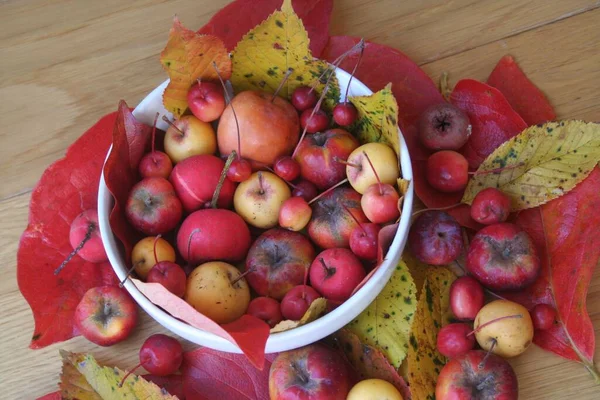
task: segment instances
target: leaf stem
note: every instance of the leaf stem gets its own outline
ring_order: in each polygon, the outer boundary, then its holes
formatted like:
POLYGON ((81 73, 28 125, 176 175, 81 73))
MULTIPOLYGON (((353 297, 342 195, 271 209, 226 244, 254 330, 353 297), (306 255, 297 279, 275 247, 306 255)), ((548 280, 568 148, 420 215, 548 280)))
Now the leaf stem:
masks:
POLYGON ((359 56, 357 62, 354 67, 349 79, 345 93, 344 102, 348 102, 348 98, 349 90, 353 78, 362 59, 364 52, 365 47, 365 43, 363 38, 362 37, 358 44, 359 46, 360 44, 360 51, 359 56))
POLYGON ((336 188, 348 182, 348 180, 347 178, 339 182, 323 192, 318 195, 312 199, 308 202, 309 205, 316 201, 325 195, 329 193, 336 188))

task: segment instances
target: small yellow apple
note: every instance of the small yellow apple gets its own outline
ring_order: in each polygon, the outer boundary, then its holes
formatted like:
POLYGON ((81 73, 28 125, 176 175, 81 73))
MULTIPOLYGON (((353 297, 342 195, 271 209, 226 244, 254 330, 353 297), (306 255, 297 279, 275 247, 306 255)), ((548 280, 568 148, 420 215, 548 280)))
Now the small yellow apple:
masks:
POLYGON ((238 185, 234 194, 234 207, 236 212, 249 224, 258 228, 267 229, 275 227, 278 223, 280 209, 283 203, 291 197, 291 192, 286 182, 275 174, 268 172, 260 171, 251 175, 251 177, 238 185))
POLYGON ((359 194, 364 194, 368 187, 373 184, 377 183, 377 179, 368 160, 370 160, 382 183, 395 185, 400 173, 399 170, 398 157, 392 148, 385 144, 376 142, 365 144, 354 150, 347 159, 346 174, 351 185, 359 194), (366 152, 368 159, 364 156, 366 152))
POLYGON ((241 274, 237 268, 230 264, 223 262, 215 261, 201 264, 192 271, 188 278, 184 300, 201 313, 218 323, 222 324, 232 322, 246 313, 250 299, 250 289, 244 277, 240 278, 241 274))
POLYGON ((217 146, 216 135, 211 124, 200 120, 194 116, 186 115, 173 122, 173 124, 166 130, 164 141, 164 147, 165 151, 173 163, 177 163, 191 156, 203 154, 215 154, 217 146))
POLYGON ((133 247, 131 257, 135 272, 143 280, 145 280, 150 270, 157 262, 166 261, 175 262, 176 258, 175 250, 167 241, 162 238, 157 238, 154 236, 149 236, 138 241, 133 247), (156 259, 155 256, 155 248, 156 250, 156 259))
POLYGON ((353 386, 348 395, 346 400, 403 400, 401 393, 390 383, 381 379, 368 379, 359 382, 353 386))

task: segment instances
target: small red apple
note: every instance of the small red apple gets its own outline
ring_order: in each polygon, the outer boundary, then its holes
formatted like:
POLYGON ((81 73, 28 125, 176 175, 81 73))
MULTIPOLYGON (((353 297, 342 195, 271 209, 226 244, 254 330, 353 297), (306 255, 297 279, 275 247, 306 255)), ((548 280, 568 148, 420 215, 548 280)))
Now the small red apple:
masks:
POLYGON ((352 231, 349 240, 350 249, 358 258, 368 261, 374 261, 377 259, 378 249, 378 239, 381 228, 378 224, 370 223, 362 223, 356 226, 352 231))
POLYGON ((249 304, 247 309, 246 314, 252 315, 258 318, 263 320, 272 328, 280 322, 281 322, 283 318, 282 313, 280 309, 280 305, 278 301, 272 298, 266 297, 257 297, 252 300, 249 304))
POLYGON ((394 221, 401 215, 398 207, 398 202, 400 198, 398 193, 392 185, 380 183, 375 183, 367 188, 361 199, 361 207, 366 216, 371 222, 379 224, 394 221))
POLYGON ((164 178, 152 177, 154 178, 146 178, 137 183, 132 189, 127 200, 125 213, 128 220, 133 227, 144 234, 150 235, 163 234, 172 230, 178 225, 182 217, 182 205, 174 190, 173 186, 164 178))
POLYGON ((287 199, 282 205, 279 211, 279 225, 283 228, 295 231, 300 231, 306 227, 312 216, 312 209, 308 203, 303 197, 295 196, 287 199))
POLYGON ((319 293, 311 287, 306 285, 298 285, 287 292, 281 302, 281 313, 285 319, 297 321, 301 319, 304 315, 314 300, 320 297, 319 293))
POLYGON ((98 226, 98 214, 96 209, 88 209, 75 218, 70 226, 69 239, 71 246, 76 250, 83 242, 83 246, 76 251, 78 255, 85 260, 94 263, 99 263, 107 260, 107 257, 98 226))
POLYGON ((126 339, 132 331, 137 322, 137 308, 135 303, 125 290, 114 286, 102 286, 89 289, 85 294, 77 306, 73 317, 74 325, 85 338, 94 343, 101 346, 109 346, 122 341, 126 339))
POLYGON ((311 285, 322 295, 326 298, 335 301, 344 301, 348 299, 354 290, 366 275, 364 268, 360 261, 350 250, 342 248, 335 248, 325 250, 318 255, 311 265, 309 273, 311 285))
POLYGON ((221 86, 211 82, 204 81, 200 81, 190 87, 187 97, 188 106, 191 112, 200 120, 206 122, 212 122, 219 118, 225 108, 225 99, 221 86))
POLYGON ((161 261, 154 265, 150 270, 147 276, 146 281, 150 283, 159 283, 172 293, 179 297, 183 297, 186 290, 187 277, 182 267, 173 262, 167 261, 161 261))
POLYGON ((173 168, 172 161, 166 153, 159 151, 153 151, 144 155, 140 162, 138 167, 141 178, 155 177, 168 178, 173 168))

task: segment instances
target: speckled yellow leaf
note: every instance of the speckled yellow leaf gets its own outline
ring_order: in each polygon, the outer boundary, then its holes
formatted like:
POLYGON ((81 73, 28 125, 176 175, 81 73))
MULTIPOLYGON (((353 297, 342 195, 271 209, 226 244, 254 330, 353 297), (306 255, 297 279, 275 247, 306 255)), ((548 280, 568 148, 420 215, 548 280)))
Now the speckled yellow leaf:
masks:
POLYGON ((63 359, 63 362, 59 385, 61 393, 61 397, 65 399, 92 400, 103 400, 96 392, 84 377, 69 360, 69 355, 72 354, 62 350, 60 352, 63 359))
POLYGON ((379 91, 368 96, 358 96, 348 98, 354 104, 358 111, 358 120, 349 128, 362 143, 371 142, 382 142, 389 145, 399 154, 398 120, 397 122, 398 106, 396 100, 391 90, 391 82, 379 91))
POLYGON ((435 389, 437 378, 441 369, 447 360, 437 351, 436 344, 438 331, 449 322, 450 313, 449 308, 449 289, 456 276, 450 271, 443 267, 427 267, 424 284, 420 294, 419 300, 410 335, 410 345, 407 358, 408 372, 408 381, 411 391, 413 400, 433 400, 435 396, 435 389))
MULTIPOLYGON (((299 86, 315 84, 318 93, 322 92, 324 79, 318 84, 319 78, 328 67, 326 62, 312 57, 309 47, 309 38, 302 21, 294 11, 290 0, 284 0, 281 9, 270 15, 267 19, 247 33, 237 45, 232 53, 233 63, 233 72, 231 80, 235 93, 246 90, 259 90, 274 93, 282 81, 288 69, 292 69, 291 74, 279 93, 283 98, 289 98, 294 90, 299 86)), ((340 93, 337 81, 333 74, 326 97, 326 104, 330 107, 339 100, 340 93)), ((330 75, 326 72, 325 77, 330 75)))
POLYGON ((362 342, 377 348, 381 351, 396 369, 407 355, 410 330, 417 304, 416 297, 416 287, 405 263, 401 260, 389 281, 373 302, 354 320, 345 327, 356 334, 362 342))
POLYGON ((153 383, 147 381, 142 378, 132 374, 125 381, 122 387, 118 386, 125 374, 121 369, 100 366, 92 355, 81 353, 72 353, 65 351, 60 351, 63 359, 63 380, 61 384, 61 394, 65 399, 92 400, 102 399, 107 400, 177 400, 177 397, 171 395, 153 383), (69 386, 64 381, 65 377, 72 378, 70 387, 85 382, 81 391, 64 392, 63 385, 69 386), (71 369, 68 365, 74 366, 75 370, 71 369), (90 393, 90 389, 94 392, 95 396, 90 393))
POLYGON ((283 332, 306 324, 315 320, 324 314, 326 310, 327 306, 327 300, 324 298, 316 298, 311 304, 308 309, 303 316, 299 321, 287 320, 281 321, 270 330, 271 333, 283 332))
POLYGON ((511 197, 513 211, 535 207, 545 203, 566 193, 587 177, 593 168, 600 160, 600 124, 573 120, 558 122, 551 122, 541 125, 531 126, 515 137, 506 142, 493 152, 480 166, 476 174, 469 182, 462 201, 470 205, 476 194, 484 188, 493 187, 498 188, 511 197), (498 168, 506 168, 498 173, 498 168))
POLYGON ((163 94, 163 103, 166 109, 178 117, 182 115, 188 107, 187 100, 188 89, 199 79, 204 80, 219 80, 213 65, 213 61, 217 64, 217 68, 224 79, 228 79, 231 74, 231 61, 223 42, 215 36, 199 34, 184 27, 176 16, 170 33, 168 42, 161 54, 160 61, 171 79, 163 94))

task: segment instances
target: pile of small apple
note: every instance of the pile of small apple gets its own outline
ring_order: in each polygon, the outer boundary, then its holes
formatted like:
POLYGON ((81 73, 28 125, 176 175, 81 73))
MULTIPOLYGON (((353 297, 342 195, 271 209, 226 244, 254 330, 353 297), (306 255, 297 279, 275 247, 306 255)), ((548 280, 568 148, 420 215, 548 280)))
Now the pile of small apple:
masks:
POLYGON ((312 87, 299 87, 293 93, 290 102, 278 95, 259 91, 242 91, 230 99, 223 83, 203 81, 191 86, 188 95, 189 113, 171 122, 164 135, 163 151, 156 150, 155 134, 152 138, 152 150, 145 154, 139 165, 139 180, 130 191, 125 211, 128 222, 145 237, 135 244, 132 253, 132 269, 143 281, 159 283, 217 323, 229 323, 247 313, 264 320, 272 327, 284 319, 299 320, 317 297, 324 297, 334 306, 346 301, 376 262, 379 231, 383 225, 395 222, 399 216, 399 195, 395 186, 400 175, 397 155, 391 147, 381 143, 360 144, 344 127, 354 123, 359 113, 349 101, 340 102, 332 112, 332 120, 321 107, 322 99, 312 87))

